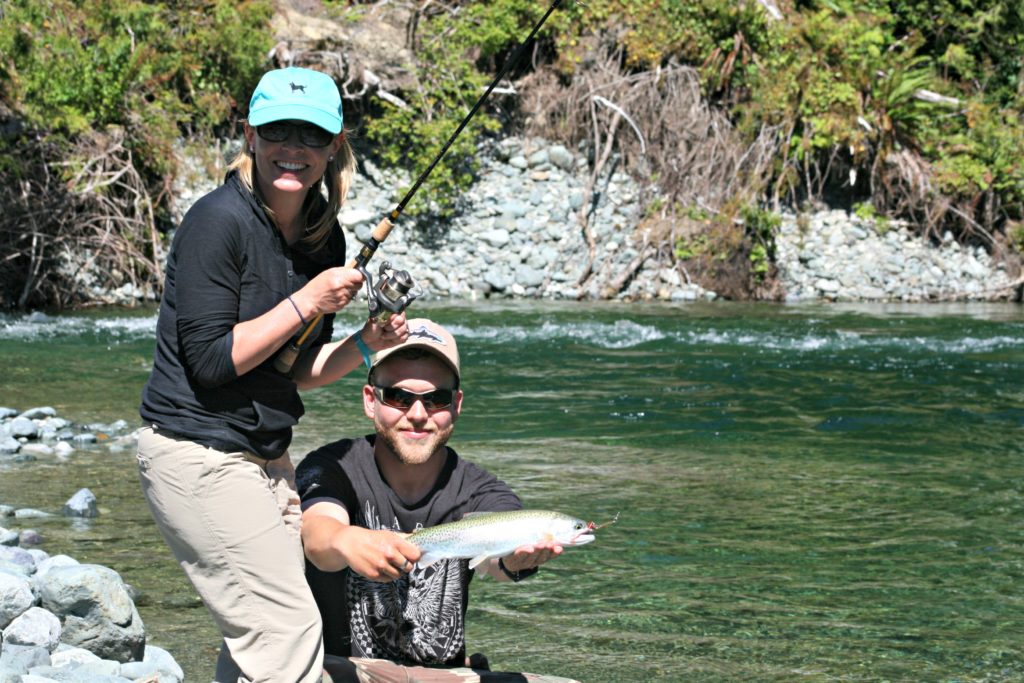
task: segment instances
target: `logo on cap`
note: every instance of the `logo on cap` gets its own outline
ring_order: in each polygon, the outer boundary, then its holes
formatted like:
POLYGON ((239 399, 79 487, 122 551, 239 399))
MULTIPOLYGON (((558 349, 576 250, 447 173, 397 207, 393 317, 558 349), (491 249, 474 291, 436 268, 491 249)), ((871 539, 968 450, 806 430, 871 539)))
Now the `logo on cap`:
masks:
POLYGON ((293 83, 289 83, 290 86, 293 93, 297 91, 302 92, 304 95, 306 86, 304 85, 297 85, 293 83))
POLYGON ((422 325, 414 329, 409 332, 409 340, 416 338, 423 338, 424 340, 443 345, 445 344, 444 339, 430 330, 426 325, 422 325))

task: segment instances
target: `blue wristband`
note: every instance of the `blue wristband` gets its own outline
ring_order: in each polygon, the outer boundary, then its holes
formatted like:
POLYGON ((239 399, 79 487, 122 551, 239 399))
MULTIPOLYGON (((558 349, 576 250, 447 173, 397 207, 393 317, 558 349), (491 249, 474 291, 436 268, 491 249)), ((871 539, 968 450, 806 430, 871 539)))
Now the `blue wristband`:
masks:
POLYGON ((362 356, 364 363, 368 369, 372 367, 371 358, 373 352, 367 347, 361 336, 360 332, 355 333, 355 343, 362 356))

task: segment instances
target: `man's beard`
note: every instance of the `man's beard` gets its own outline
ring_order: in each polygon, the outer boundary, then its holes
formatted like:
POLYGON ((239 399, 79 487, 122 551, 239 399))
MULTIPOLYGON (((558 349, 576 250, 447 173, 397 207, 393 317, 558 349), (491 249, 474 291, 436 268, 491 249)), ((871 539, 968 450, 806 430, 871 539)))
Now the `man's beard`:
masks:
POLYGON ((427 462, 433 453, 444 448, 453 430, 453 425, 431 433, 428 438, 412 442, 401 439, 401 433, 397 428, 383 429, 378 425, 378 437, 383 440, 392 453, 404 464, 417 465, 427 462))

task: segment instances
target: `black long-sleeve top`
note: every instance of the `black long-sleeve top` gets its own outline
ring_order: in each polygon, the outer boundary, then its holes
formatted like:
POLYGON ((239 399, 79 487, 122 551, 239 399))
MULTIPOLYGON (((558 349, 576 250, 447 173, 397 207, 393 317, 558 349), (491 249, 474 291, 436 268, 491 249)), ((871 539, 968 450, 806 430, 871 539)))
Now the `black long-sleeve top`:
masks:
MULTIPOLYGON (((290 248, 251 192, 233 172, 220 187, 203 197, 187 212, 172 241, 157 328, 157 341, 152 373, 143 391, 140 413, 145 422, 221 451, 245 450, 271 460, 283 454, 291 440, 292 428, 305 411, 294 381, 273 368, 273 357, 239 377, 231 359, 234 324, 262 316, 325 269, 345 264, 345 239, 337 222, 324 248, 308 254, 297 243, 290 248)), ((306 352, 331 339, 334 315, 326 315, 316 341, 303 347, 306 352)))

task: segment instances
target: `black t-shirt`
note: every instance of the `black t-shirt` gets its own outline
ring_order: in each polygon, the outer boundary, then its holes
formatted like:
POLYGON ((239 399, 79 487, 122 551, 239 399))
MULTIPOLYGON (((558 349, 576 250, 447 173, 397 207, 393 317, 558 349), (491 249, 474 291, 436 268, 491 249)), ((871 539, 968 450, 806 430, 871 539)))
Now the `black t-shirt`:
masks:
MULTIPOLYGON (((225 451, 248 450, 270 460, 281 455, 290 444, 292 429, 305 410, 293 380, 273 369, 273 356, 243 376, 237 376, 231 357, 234 325, 266 313, 327 268, 344 265, 346 240, 337 222, 324 246, 316 252, 306 252, 300 243, 290 247, 234 171, 222 186, 198 200, 185 216, 174 237, 166 268, 165 288, 159 312, 153 370, 142 395, 141 416, 147 422, 207 446, 225 451)), ((334 315, 327 315, 317 333, 317 341, 304 347, 304 353, 331 339, 334 315)))
MULTIPOLYGON (((468 560, 442 560, 427 568, 418 568, 393 583, 373 582, 347 569, 337 572, 322 572, 307 562, 307 577, 322 615, 326 653, 334 655, 379 658, 404 664, 462 666, 465 662, 465 615, 468 602, 468 587, 474 572, 468 569, 468 560)), ((461 519, 466 513, 522 509, 521 501, 503 481, 448 449, 448 459, 434 488, 420 501, 407 506, 383 480, 373 455, 374 435, 354 440, 344 439, 325 446, 309 454, 297 467, 297 487, 303 502, 322 497, 334 498, 344 505, 354 526, 410 533, 418 529, 461 519)))

